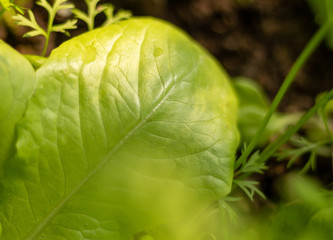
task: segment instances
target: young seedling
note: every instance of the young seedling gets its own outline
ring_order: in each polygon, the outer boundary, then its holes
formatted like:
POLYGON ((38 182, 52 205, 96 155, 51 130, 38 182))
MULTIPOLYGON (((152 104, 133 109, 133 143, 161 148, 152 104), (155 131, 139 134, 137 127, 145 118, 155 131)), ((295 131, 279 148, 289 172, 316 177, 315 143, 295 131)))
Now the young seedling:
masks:
POLYGON ((40 0, 36 3, 48 11, 48 22, 46 30, 45 30, 38 24, 32 11, 28 10, 29 19, 20 14, 13 16, 13 19, 16 20, 18 25, 25 26, 32 28, 34 30, 28 31, 30 32, 25 33, 23 37, 32 37, 40 35, 44 36, 46 40, 45 43, 42 54, 42 56, 45 56, 49 42, 50 38, 51 32, 58 32, 63 33, 69 36, 69 32, 66 30, 74 29, 78 27, 76 25, 77 21, 76 19, 68 20, 64 23, 56 25, 53 25, 56 14, 59 10, 70 9, 74 8, 74 5, 70 3, 66 3, 66 0, 56 0, 52 6, 45 0, 40 0))
POLYGON ((123 10, 119 10, 114 16, 114 6, 111 4, 105 4, 97 5, 100 0, 85 0, 85 2, 87 6, 87 13, 85 13, 80 10, 76 8, 72 10, 72 11, 77 18, 85 22, 87 25, 89 31, 94 29, 95 27, 95 18, 98 14, 103 12, 105 15, 106 19, 102 26, 110 25, 111 24, 121 20, 130 18, 132 15, 130 11, 123 10))

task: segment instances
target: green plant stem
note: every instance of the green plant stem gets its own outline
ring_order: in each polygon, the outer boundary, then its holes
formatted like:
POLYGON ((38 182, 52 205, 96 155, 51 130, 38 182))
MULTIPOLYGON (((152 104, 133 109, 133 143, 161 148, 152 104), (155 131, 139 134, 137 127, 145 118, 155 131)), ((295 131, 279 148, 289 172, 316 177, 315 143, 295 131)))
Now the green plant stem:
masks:
POLYGON ((297 74, 323 39, 330 28, 331 24, 331 21, 329 21, 321 27, 314 35, 304 49, 292 67, 290 71, 283 82, 270 107, 268 111, 265 116, 261 125, 258 129, 255 135, 245 150, 242 154, 237 160, 235 164, 235 169, 239 168, 245 161, 249 156, 253 150, 273 114, 276 110, 283 97, 297 74))
POLYGON ((88 1, 90 0, 85 0, 88 10, 88 14, 86 19, 86 23, 88 28, 88 31, 92 31, 94 28, 95 22, 95 18, 97 14, 96 11, 96 7, 99 0, 94 0, 88 1))
POLYGON ((55 13, 51 12, 49 12, 49 17, 48 22, 46 35, 46 39, 44 47, 42 54, 42 57, 44 57, 46 53, 49 42, 51 32, 53 23, 55 17, 55 13))
POLYGON ((94 25, 95 11, 96 6, 97 2, 94 7, 90 7, 91 5, 90 6, 89 2, 86 2, 89 7, 88 6, 88 11, 89 19, 88 17, 89 21, 87 23, 88 27, 88 31, 92 31, 94 29, 94 25))
POLYGON ((259 163, 265 162, 268 158, 272 156, 280 147, 290 139, 290 137, 294 135, 304 124, 307 121, 322 107, 331 99, 333 99, 333 89, 329 92, 308 111, 304 114, 294 126, 290 128, 282 135, 274 141, 263 151, 258 160, 259 163))

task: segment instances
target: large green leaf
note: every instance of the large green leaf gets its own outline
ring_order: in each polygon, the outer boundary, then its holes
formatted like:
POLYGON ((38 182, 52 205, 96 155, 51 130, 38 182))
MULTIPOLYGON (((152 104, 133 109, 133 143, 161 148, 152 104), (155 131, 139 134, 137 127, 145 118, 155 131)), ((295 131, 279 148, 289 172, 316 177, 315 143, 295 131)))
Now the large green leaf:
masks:
POLYGON ((14 154, 14 149, 15 127, 20 118, 22 117, 26 109, 28 100, 34 91, 35 81, 35 72, 30 64, 23 56, 7 45, 7 44, 0 40, 0 173, 2 175, 3 164, 5 160, 14 154))
POLYGON ((53 52, 50 57, 37 71, 38 86, 18 130, 17 155, 9 161, 2 184, 1 209, 2 239, 58 239, 110 239, 114 240, 129 239, 136 233, 167 223, 173 222, 190 215, 229 193, 232 180, 234 156, 238 141, 236 126, 236 99, 226 75, 214 59, 182 32, 166 23, 148 18, 125 21, 84 34, 65 43, 53 52))

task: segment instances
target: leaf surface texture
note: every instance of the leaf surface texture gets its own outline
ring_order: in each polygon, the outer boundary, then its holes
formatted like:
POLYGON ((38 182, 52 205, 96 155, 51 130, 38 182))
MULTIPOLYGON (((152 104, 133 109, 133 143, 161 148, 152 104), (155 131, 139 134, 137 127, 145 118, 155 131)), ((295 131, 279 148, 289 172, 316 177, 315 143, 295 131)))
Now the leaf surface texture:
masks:
POLYGON ((35 76, 35 72, 29 62, 24 57, 2 41, 0 39, 0 171, 2 176, 3 165, 4 161, 9 158, 14 154, 15 134, 15 128, 17 123, 22 117, 26 109, 28 101, 34 90, 36 77, 35 76))
POLYGON ((122 240, 128 239, 136 233, 189 216, 213 201, 226 195, 230 190, 232 180, 234 156, 238 141, 236 126, 236 99, 225 74, 212 57, 182 32, 167 23, 149 18, 139 18, 125 21, 87 33, 68 41, 55 50, 37 71, 37 88, 18 130, 17 151, 2 181, 1 212, 0 218, 3 228, 2 239, 53 239, 59 240, 72 239, 102 239, 122 240))

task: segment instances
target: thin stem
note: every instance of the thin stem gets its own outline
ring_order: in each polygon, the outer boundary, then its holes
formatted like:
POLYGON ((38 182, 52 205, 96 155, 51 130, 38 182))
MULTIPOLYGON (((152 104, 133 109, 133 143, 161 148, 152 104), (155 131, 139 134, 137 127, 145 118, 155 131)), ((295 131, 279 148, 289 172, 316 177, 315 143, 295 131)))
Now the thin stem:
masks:
POLYGON ((302 67, 319 44, 325 36, 331 25, 331 21, 329 21, 321 27, 314 35, 304 49, 292 67, 290 71, 283 82, 271 105, 254 137, 241 156, 237 160, 235 164, 235 169, 239 168, 245 161, 251 153, 256 145, 259 139, 266 127, 269 121, 273 114, 276 110, 283 97, 297 74, 302 67))
POLYGON ((95 7, 97 5, 93 6, 90 5, 94 3, 89 4, 91 3, 87 3, 88 5, 88 13, 90 22, 89 20, 88 25, 88 29, 89 31, 93 30, 94 26, 94 20, 95 16, 94 13, 95 7))
POLYGON ((294 126, 290 128, 282 135, 274 141, 263 151, 258 160, 258 163, 262 163, 264 162, 270 157, 285 143, 290 139, 290 137, 294 135, 308 120, 309 119, 322 107, 331 99, 333 99, 333 89, 329 92, 314 105, 310 110, 306 112, 294 126))
POLYGON ((47 35, 45 43, 42 54, 42 57, 46 57, 45 56, 49 42, 49 35, 47 35))
POLYGON ((87 24, 89 32, 90 31, 94 29, 96 13, 96 7, 97 3, 101 0, 93 0, 89 1, 85 0, 86 4, 88 8, 88 19, 87 24))
MULTIPOLYGON (((333 98, 333 89, 328 93, 314 106, 311 109, 305 113, 303 115, 293 127, 289 128, 286 132, 271 143, 264 150, 256 161, 257 164, 261 164, 265 162, 284 144, 302 127, 304 123, 308 121, 313 115, 331 99, 333 98)), ((239 170, 235 172, 234 177, 234 178, 241 179, 246 179, 252 173, 248 172, 243 172, 241 167, 239 170)), ((321 142, 317 143, 313 146, 310 147, 306 150, 311 150, 314 146, 318 146, 326 144, 331 142, 331 140, 326 140, 321 142)))
POLYGON ((48 46, 51 33, 53 22, 55 17, 55 13, 51 12, 49 14, 48 24, 47 26, 46 39, 44 47, 42 54, 42 57, 44 57, 46 53, 48 46))

